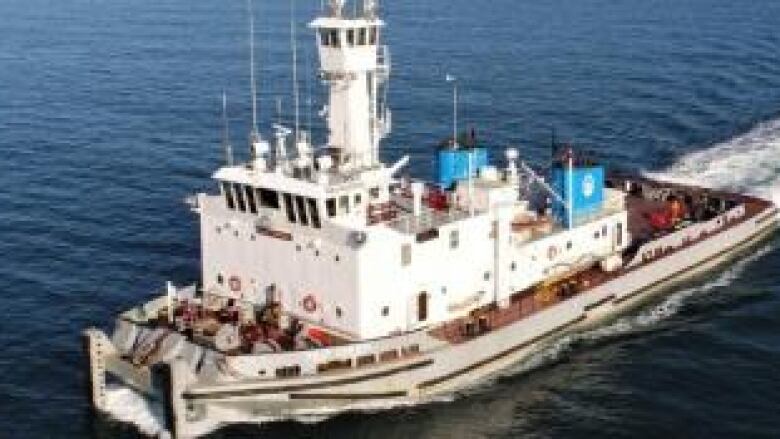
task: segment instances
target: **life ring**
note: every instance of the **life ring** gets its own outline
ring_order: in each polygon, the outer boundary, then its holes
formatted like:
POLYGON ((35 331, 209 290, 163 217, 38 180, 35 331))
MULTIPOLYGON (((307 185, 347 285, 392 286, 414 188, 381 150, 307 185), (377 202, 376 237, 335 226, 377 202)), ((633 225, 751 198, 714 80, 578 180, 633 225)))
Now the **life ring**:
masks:
POLYGON ((557 248, 553 245, 551 245, 548 250, 548 259, 552 260, 556 257, 558 252, 557 248))
POLYGON ((237 276, 231 276, 228 283, 231 291, 236 292, 240 291, 241 289, 241 282, 239 277, 237 276))
POLYGON ((314 297, 310 294, 306 296, 305 296, 302 302, 302 304, 303 308, 306 312, 311 313, 315 312, 317 309, 317 303, 314 297))

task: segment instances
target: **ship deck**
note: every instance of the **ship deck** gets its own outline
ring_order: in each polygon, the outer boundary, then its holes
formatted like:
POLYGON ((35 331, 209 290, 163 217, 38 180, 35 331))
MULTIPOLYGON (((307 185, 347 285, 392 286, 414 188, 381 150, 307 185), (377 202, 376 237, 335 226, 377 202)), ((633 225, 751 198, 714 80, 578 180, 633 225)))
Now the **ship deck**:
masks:
MULTIPOLYGON (((430 335, 453 344, 462 343, 479 336, 522 320, 553 306, 588 292, 603 284, 669 255, 682 250, 711 237, 720 232, 750 219, 771 206, 769 202, 754 197, 730 194, 699 188, 664 184, 664 188, 670 189, 674 192, 694 196, 705 194, 730 200, 745 205, 745 214, 741 217, 725 224, 719 231, 709 234, 703 233, 679 247, 665 249, 642 258, 638 264, 622 268, 613 272, 605 272, 597 265, 569 276, 554 283, 517 292, 511 296, 508 305, 501 307, 494 303, 471 311, 468 315, 441 325, 432 329, 430 335)), ((629 230, 633 236, 656 239, 673 232, 692 226, 696 222, 683 222, 676 230, 662 231, 655 230, 648 220, 648 214, 664 205, 663 201, 634 194, 627 197, 627 205, 629 212, 629 230)), ((659 184, 648 180, 643 180, 643 184, 654 185, 659 184)))

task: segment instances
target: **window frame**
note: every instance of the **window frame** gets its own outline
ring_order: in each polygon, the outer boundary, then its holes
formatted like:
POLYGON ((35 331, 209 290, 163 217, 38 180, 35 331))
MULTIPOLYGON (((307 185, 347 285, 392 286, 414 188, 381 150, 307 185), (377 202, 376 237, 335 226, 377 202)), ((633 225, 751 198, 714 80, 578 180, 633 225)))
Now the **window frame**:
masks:
POLYGON ((243 186, 239 183, 232 183, 234 196, 237 202, 238 209, 242 212, 247 212, 243 191, 243 186))
POLYGON ((222 181, 221 184, 221 189, 225 199, 228 209, 232 210, 236 210, 235 200, 233 196, 232 189, 232 185, 230 182, 222 181))
POLYGON ((318 200, 314 198, 306 198, 306 203, 307 205, 309 218, 313 227, 318 229, 321 228, 321 222, 318 205, 318 200))
POLYGON ((306 209, 306 202, 303 196, 299 195, 295 195, 294 198, 295 208, 298 220, 303 226, 309 225, 309 220, 308 215, 306 209))
POLYGON ((327 199, 326 200, 326 211, 327 215, 329 218, 333 218, 337 216, 337 205, 336 198, 329 198, 327 199))
POLYGON ((274 209, 278 210, 281 206, 280 203, 279 192, 275 190, 261 187, 256 188, 256 198, 259 202, 259 207, 274 209))
POLYGON ((297 217, 295 211, 295 207, 293 204, 293 198, 292 194, 286 193, 282 193, 282 197, 284 202, 285 207, 285 211, 289 222, 294 224, 297 223, 297 217))
POLYGON ((254 188, 249 185, 244 185, 244 190, 248 206, 251 213, 256 214, 258 213, 258 207, 256 203, 254 188))

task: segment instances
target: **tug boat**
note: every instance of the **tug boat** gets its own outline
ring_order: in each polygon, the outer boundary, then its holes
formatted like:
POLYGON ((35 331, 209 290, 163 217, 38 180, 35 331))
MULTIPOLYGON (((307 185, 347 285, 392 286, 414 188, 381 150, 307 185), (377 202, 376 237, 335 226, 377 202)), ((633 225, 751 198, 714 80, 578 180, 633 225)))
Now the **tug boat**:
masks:
POLYGON ((583 329, 623 313, 684 276, 715 267, 776 232, 779 211, 771 202, 751 196, 612 173, 566 145, 557 145, 548 170, 536 171, 521 161, 518 149, 507 148, 498 165, 489 163, 488 150, 473 133, 453 136, 436 150, 435 182, 427 182, 396 176, 409 161, 406 157, 389 167, 379 160, 379 145, 390 131, 390 114, 384 92, 389 79, 389 50, 380 42, 383 26, 375 1, 365 0, 346 10, 344 0, 331 0, 310 26, 317 37, 321 78, 329 89, 327 142, 314 148, 307 133, 277 125, 273 145, 252 129, 249 161, 234 164, 231 156, 214 174, 215 193, 200 193, 187 200, 200 219, 202 278, 192 286, 168 285, 146 302, 119 315, 112 333, 93 328, 84 331, 91 403, 96 410, 106 410, 108 384, 113 381, 163 402, 166 427, 174 438, 194 437, 228 424, 301 417, 425 402, 472 385, 517 363, 564 334, 583 329))

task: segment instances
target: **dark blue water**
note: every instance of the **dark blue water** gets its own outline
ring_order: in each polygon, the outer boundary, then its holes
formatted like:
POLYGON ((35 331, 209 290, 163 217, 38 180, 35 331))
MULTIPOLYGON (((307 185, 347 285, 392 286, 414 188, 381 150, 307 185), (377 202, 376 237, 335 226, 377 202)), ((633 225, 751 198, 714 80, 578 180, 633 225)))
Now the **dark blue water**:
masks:
MULTIPOLYGON (((186 195, 209 187, 209 174, 219 163, 219 101, 222 88, 228 92, 235 145, 245 145, 248 112, 244 1, 187 0, 3 0, 0 7, 0 327, 0 438, 134 437, 137 427, 90 415, 81 385, 83 374, 79 332, 89 324, 107 328, 116 313, 148 297, 168 279, 183 283, 198 277, 197 227, 181 200, 186 195)), ((395 0, 384 6, 394 63, 391 97, 395 127, 384 154, 387 161, 414 152, 413 173, 423 176, 430 168, 430 147, 450 131, 450 89, 443 79, 448 72, 460 77, 463 123, 472 125, 500 151, 507 144, 519 145, 523 156, 537 164, 548 154, 547 143, 552 129, 614 165, 649 170, 665 176, 742 189, 777 198, 780 188, 780 6, 776 0, 555 0, 539 1, 395 0)), ((453 401, 374 414, 344 415, 311 426, 291 422, 226 430, 213 436, 292 437, 780 437, 780 242, 775 238, 730 266, 672 289, 670 298, 653 303, 606 328, 561 342, 518 371, 453 401)), ((267 128, 275 117, 274 98, 281 97, 285 120, 290 114, 288 2, 258 1, 262 124, 267 128)), ((302 81, 305 96, 314 96, 314 111, 304 105, 304 120, 323 103, 317 81, 302 81)), ((319 2, 297 2, 301 26, 319 2)), ((313 55, 309 39, 302 39, 301 57, 313 55)), ((322 140, 322 123, 314 118, 313 129, 322 140)), ((311 73, 313 63, 301 61, 301 69, 311 73)))

